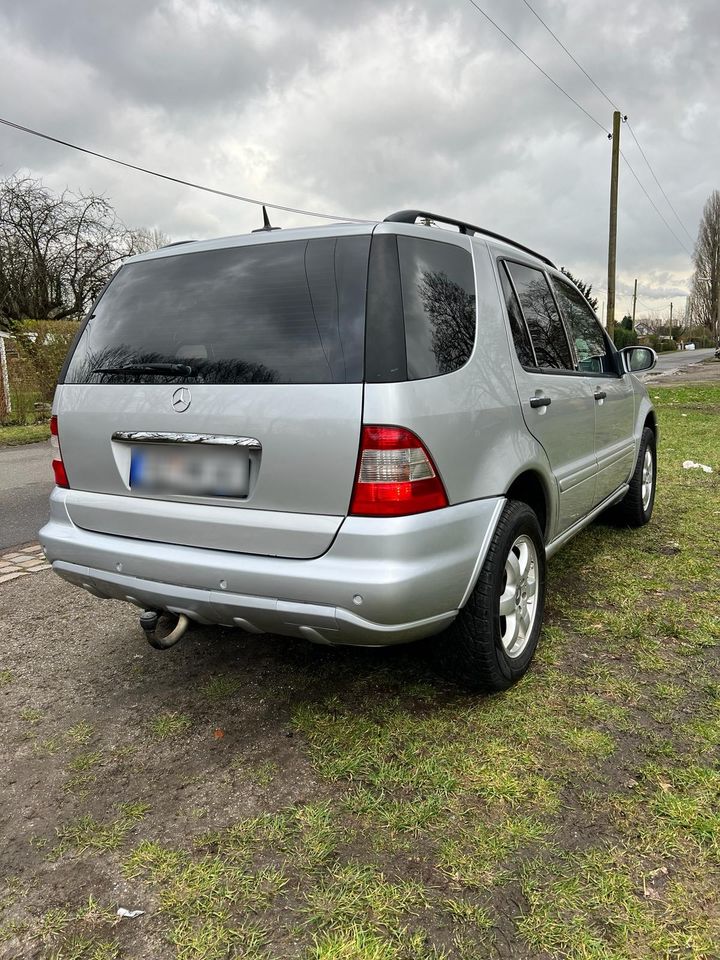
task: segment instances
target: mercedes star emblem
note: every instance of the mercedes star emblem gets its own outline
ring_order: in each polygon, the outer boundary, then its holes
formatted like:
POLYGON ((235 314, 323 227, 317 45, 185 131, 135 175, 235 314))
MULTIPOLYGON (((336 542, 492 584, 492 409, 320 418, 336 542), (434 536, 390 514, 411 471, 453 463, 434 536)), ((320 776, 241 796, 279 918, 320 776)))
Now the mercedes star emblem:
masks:
POLYGON ((189 407, 191 403, 191 393, 188 387, 180 387, 175 390, 172 396, 172 406, 175 411, 179 413, 185 412, 189 407))

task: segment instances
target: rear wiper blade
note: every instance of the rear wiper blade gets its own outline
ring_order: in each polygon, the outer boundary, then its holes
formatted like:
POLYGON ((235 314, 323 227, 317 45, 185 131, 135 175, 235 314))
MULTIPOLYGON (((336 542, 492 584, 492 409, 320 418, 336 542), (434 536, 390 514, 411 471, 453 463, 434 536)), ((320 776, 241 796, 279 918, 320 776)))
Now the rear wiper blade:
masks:
POLYGON ((173 363, 150 362, 148 363, 132 363, 116 366, 95 368, 91 374, 139 375, 150 375, 174 377, 179 375, 184 376, 192 376, 195 372, 189 364, 173 363))

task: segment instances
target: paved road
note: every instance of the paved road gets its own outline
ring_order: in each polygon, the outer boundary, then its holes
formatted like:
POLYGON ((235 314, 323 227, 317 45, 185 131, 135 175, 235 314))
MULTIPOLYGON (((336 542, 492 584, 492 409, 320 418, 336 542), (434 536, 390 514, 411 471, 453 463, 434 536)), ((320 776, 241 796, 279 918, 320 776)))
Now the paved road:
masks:
POLYGON ((714 354, 714 349, 707 349, 676 351, 658 354, 658 359, 656 367, 648 374, 644 375, 643 380, 649 376, 651 378, 659 373, 666 373, 672 370, 680 370, 690 365, 712 357, 714 354))
POLYGON ((51 465, 52 454, 49 442, 16 447, 0 448, 0 550, 12 546, 37 539, 38 528, 44 524, 48 514, 48 499, 53 485, 51 465))

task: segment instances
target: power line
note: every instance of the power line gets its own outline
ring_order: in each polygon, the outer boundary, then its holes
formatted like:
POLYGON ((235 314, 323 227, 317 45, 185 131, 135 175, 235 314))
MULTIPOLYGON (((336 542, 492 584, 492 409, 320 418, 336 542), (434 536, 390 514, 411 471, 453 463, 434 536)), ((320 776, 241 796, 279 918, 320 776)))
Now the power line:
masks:
POLYGON ((109 162, 174 183, 226 198, 290 213, 335 221, 339 220, 349 222, 364 223, 369 221, 356 218, 346 217, 297 208, 239 195, 217 189, 152 170, 69 142, 0 117, 0 124, 109 162))
MULTIPOLYGON (((610 137, 612 136, 609 130, 591 114, 556 81, 517 43, 498 24, 475 0, 467 1, 493 26, 547 79, 590 120, 610 137)), ((688 255, 692 256, 690 252, 670 226, 654 202, 625 156, 621 151, 622 158, 655 211, 675 239, 688 255)), ((557 41, 608 101, 611 105, 615 106, 613 102, 592 79, 539 16, 535 14, 545 27, 557 41)), ((524 0, 529 8, 535 13, 529 3, 524 0)))
POLYGON ((658 314, 663 313, 669 310, 670 302, 669 300, 664 306, 653 306, 649 305, 638 299, 636 302, 646 310, 652 313, 658 314))
POLYGON ((544 20, 531 5, 527 0, 522 0, 525 4, 546 30, 560 46, 590 82, 613 108, 622 113, 621 109, 606 93, 577 60, 570 51, 544 20))
MULTIPOLYGON (((536 11, 528 0, 522 1, 583 74, 613 108, 622 113, 621 109, 598 84, 546 22, 536 11)), ((629 122, 627 127, 641 154, 651 174, 670 209, 692 244, 694 244, 694 239, 679 216, 658 178, 629 122)), ((680 244, 689 252, 683 243, 680 244)))
POLYGON ((679 244, 685 251, 689 257, 693 257, 691 253, 683 242, 674 231, 657 206, 640 180, 634 169, 621 149, 620 153, 623 160, 641 189, 656 212, 669 231, 679 244))
POLYGON ((608 129, 590 113, 556 81, 518 44, 513 40, 485 10, 481 8, 475 0, 467 0, 471 5, 504 36, 507 41, 526 59, 569 100, 590 120, 604 132, 609 135, 608 129))
POLYGON ((638 139, 629 122, 627 126, 632 137, 636 144, 658 187, 678 222, 692 243, 696 243, 694 239, 679 216, 669 199, 640 144, 638 139))

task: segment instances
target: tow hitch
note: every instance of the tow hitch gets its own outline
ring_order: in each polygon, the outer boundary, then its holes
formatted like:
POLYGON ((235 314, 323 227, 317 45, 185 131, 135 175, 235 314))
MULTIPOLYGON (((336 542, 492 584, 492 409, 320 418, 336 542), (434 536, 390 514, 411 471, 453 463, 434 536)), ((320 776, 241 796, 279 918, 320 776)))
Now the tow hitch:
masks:
POLYGON ((153 610, 146 610, 141 614, 139 622, 150 645, 159 650, 165 650, 175 645, 182 637, 188 628, 189 620, 185 614, 180 614, 177 618, 170 614, 163 613, 153 610))

